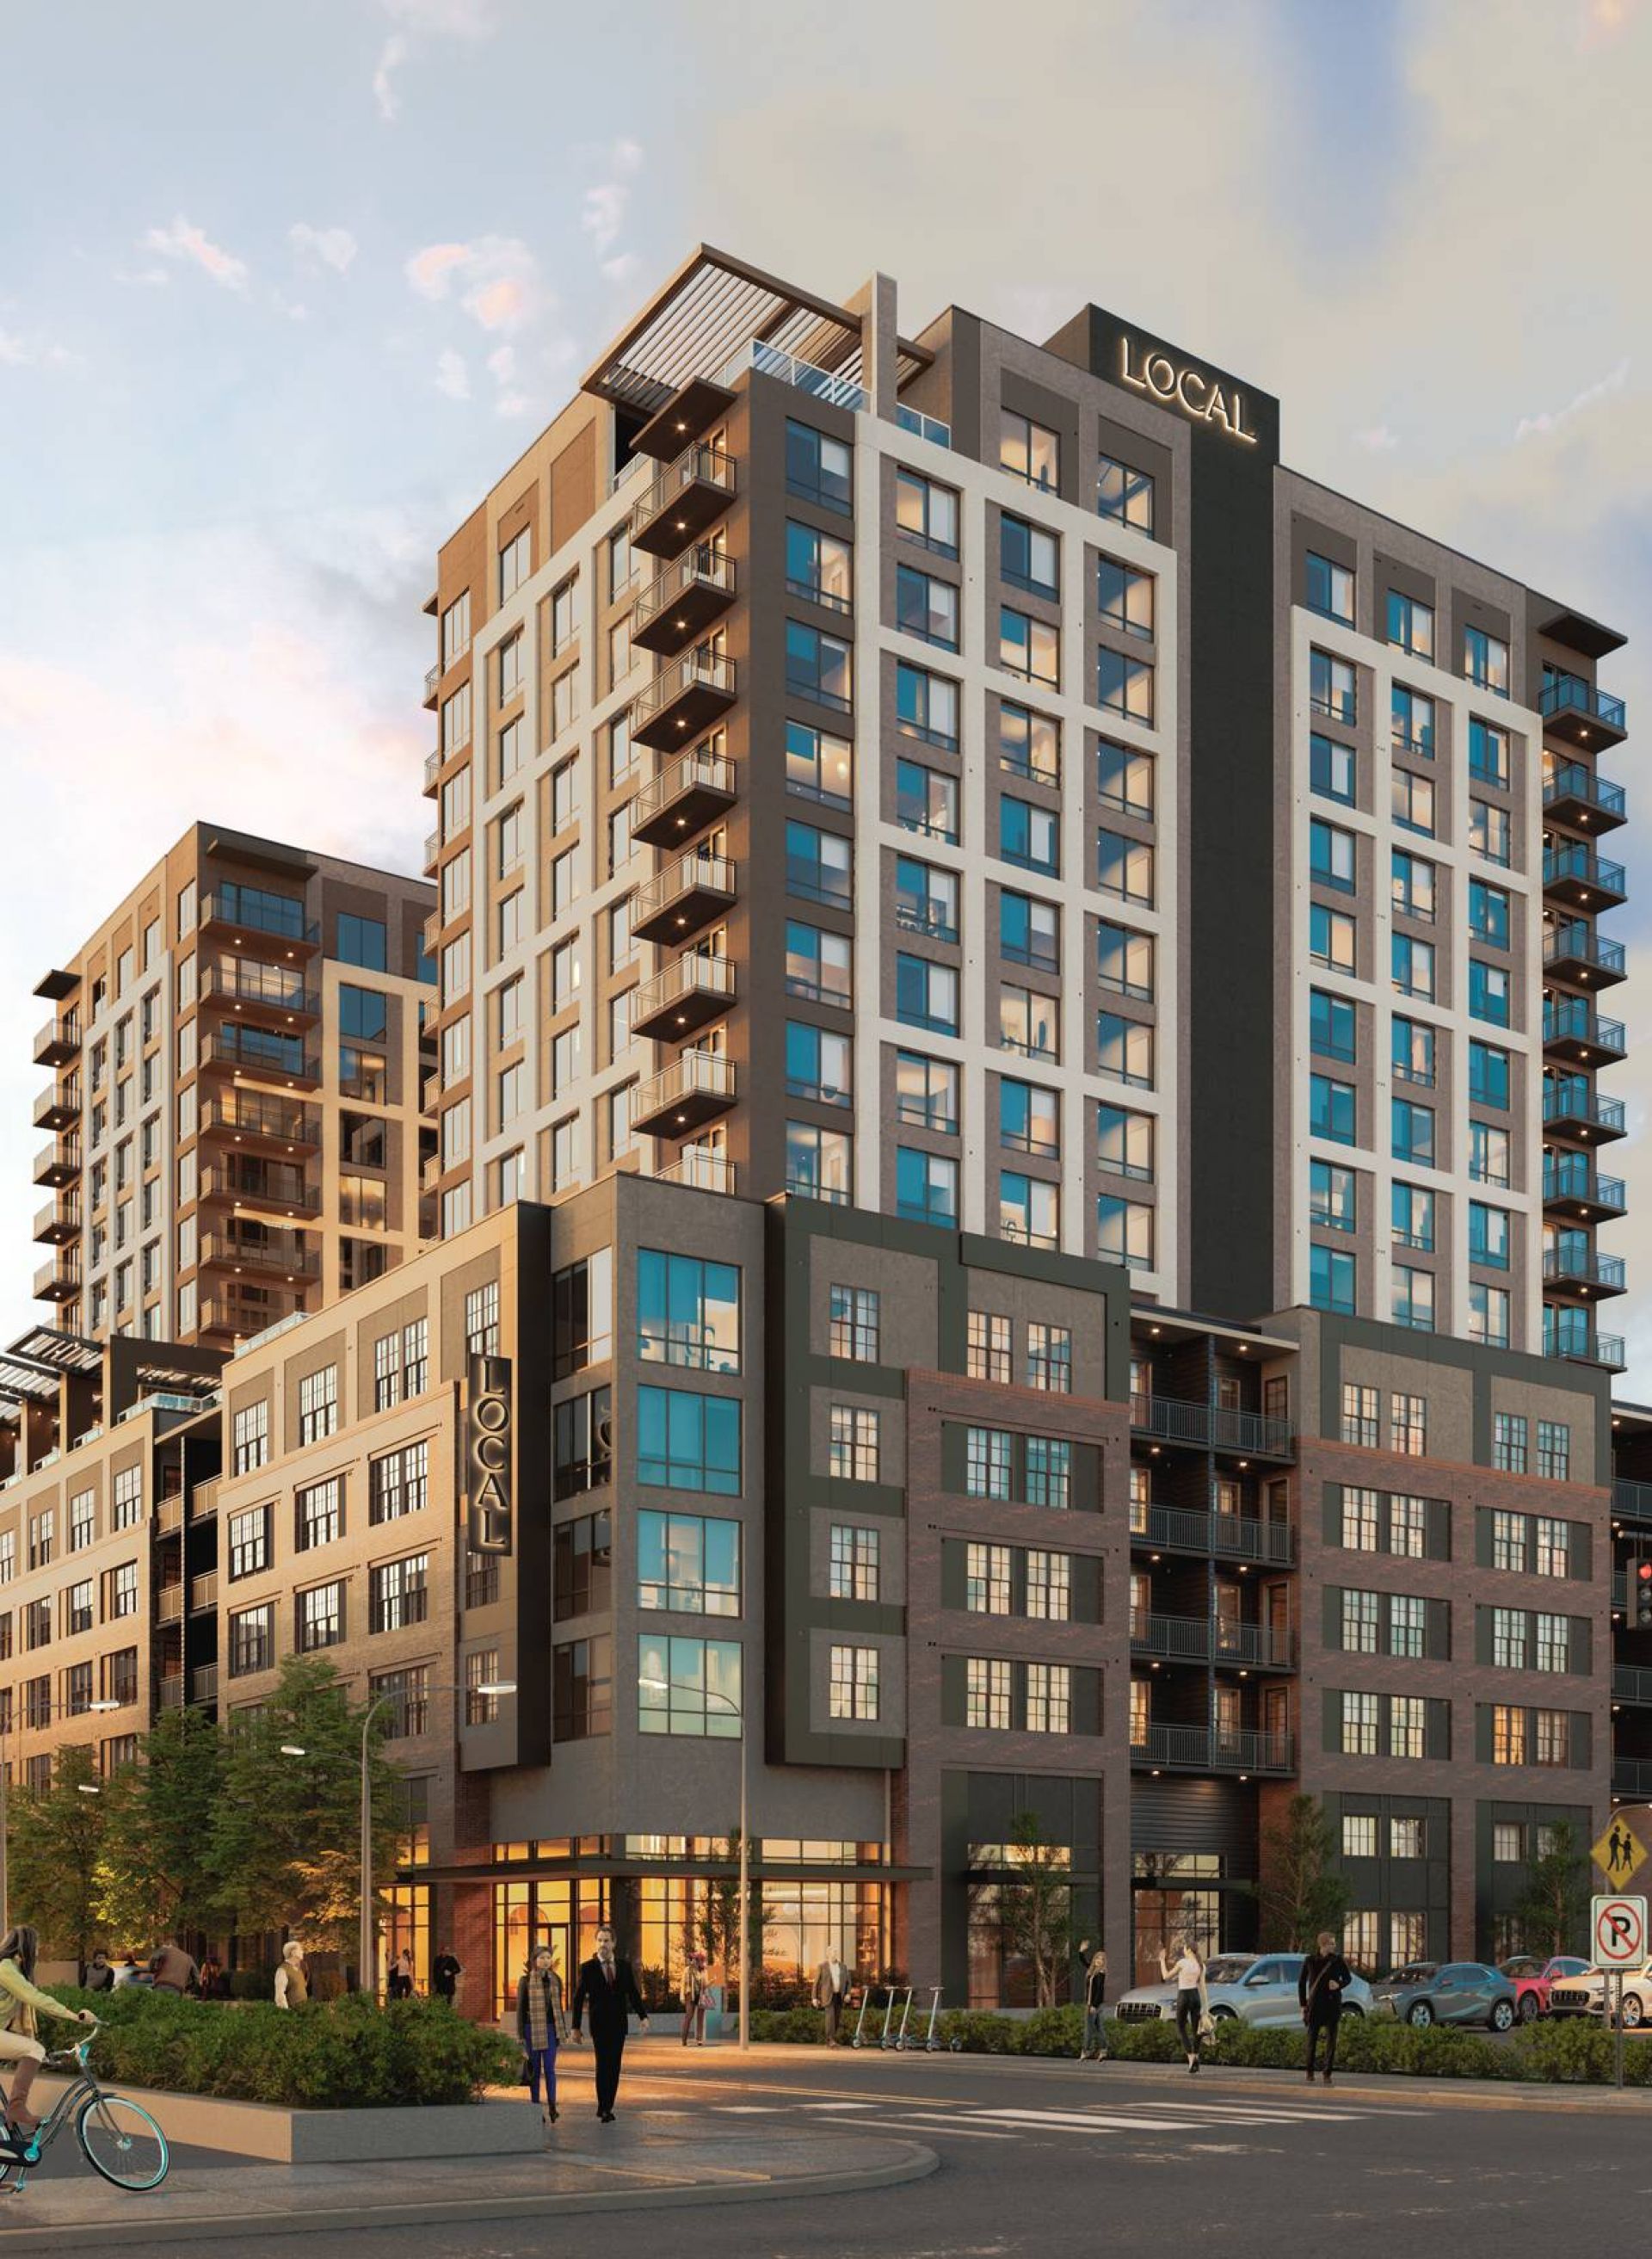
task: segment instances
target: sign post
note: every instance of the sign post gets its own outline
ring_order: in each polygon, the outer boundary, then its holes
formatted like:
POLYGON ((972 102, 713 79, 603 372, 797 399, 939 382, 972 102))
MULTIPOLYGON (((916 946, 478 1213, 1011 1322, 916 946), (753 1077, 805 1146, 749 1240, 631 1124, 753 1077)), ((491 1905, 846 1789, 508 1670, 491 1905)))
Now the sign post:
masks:
POLYGON ((1614 2084, 1623 2085, 1623 1969, 1647 1960, 1648 1904, 1646 1898, 1613 1893, 1591 1898, 1591 1950, 1596 1964, 1606 1971, 1607 1998, 1612 2008, 1614 2034, 1614 2084))

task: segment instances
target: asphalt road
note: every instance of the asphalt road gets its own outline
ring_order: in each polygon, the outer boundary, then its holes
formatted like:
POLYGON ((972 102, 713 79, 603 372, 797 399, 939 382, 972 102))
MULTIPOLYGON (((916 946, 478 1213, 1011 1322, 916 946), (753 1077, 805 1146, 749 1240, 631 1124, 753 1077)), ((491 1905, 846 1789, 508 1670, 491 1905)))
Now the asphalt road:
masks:
MULTIPOLYGON (((1492 2103, 1425 2102, 1397 2082, 1381 2091, 1224 2084, 1219 2070, 1172 2083, 1119 2064, 1056 2066, 808 2052, 742 2070, 723 2048, 664 2063, 658 2049, 632 2048, 613 2140, 704 2114, 709 2125, 796 2130, 848 2119, 910 2135, 940 2155, 940 2173, 914 2186, 866 2195, 552 2222, 224 2239, 211 2247, 225 2259, 541 2259, 548 2247, 600 2244, 604 2259, 656 2259, 663 2248, 692 2259, 839 2259, 880 2250, 920 2259, 1036 2259, 1101 2238, 1110 2252, 1335 2255, 1338 2259, 1450 2253, 1450 2259, 1507 2259, 1510 2248, 1620 2248, 1626 2221, 1644 2220, 1652 2188, 1652 2112, 1543 2108, 1506 2093, 1492 2103)), ((563 2083, 563 2127, 589 2142, 588 2067, 573 2059, 563 2083)))

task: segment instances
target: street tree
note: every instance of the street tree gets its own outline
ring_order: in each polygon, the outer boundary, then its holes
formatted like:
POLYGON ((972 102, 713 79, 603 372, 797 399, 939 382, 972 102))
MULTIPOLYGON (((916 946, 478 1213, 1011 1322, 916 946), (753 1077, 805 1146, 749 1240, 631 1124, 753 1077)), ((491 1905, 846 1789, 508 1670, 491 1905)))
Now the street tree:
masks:
POLYGON ((1338 1847, 1335 1829, 1316 1797, 1300 1792, 1292 1797, 1283 1815, 1264 1831, 1264 1879, 1260 1886, 1262 1941, 1266 1950, 1311 1950, 1321 1931, 1340 1932, 1352 1895, 1347 1882, 1335 1865, 1338 1847))
POLYGON ((1055 2005, 1058 1980, 1067 1968, 1071 1955, 1072 1886, 1070 1854, 1066 1848, 1050 1842, 1036 1814, 1023 1811, 1013 1821, 1008 1847, 1016 1878, 1001 1885, 1000 1911, 1005 1947, 1028 1960, 1033 1972, 1036 2002, 1040 2007, 1055 2005))
POLYGON ((103 1929, 103 1900, 108 1876, 106 1852, 115 1811, 128 1792, 122 1775, 101 1783, 90 1746, 75 1743, 58 1751, 49 1785, 14 1792, 9 1800, 9 1897, 13 1918, 36 1927, 48 1952, 55 1957, 73 1957, 83 1966, 103 1929))
POLYGON ((220 1891, 214 1854, 216 1826, 224 1795, 225 1734, 196 1707, 162 1712, 141 1744, 140 1757, 110 1814, 103 1912, 116 1937, 141 1942, 209 1928, 220 1891))
POLYGON ((1528 1952, 1547 1956, 1577 1951, 1586 1928, 1589 1895, 1589 1863, 1580 1830, 1573 1821, 1561 1821, 1549 1824, 1543 1834, 1543 1848, 1527 1869, 1525 1885, 1513 1912, 1514 1923, 1528 1952))
MULTIPOLYGON (((232 1721, 223 1749, 221 1792, 210 1840, 217 1910, 244 1932, 288 1930, 314 1943, 343 1951, 351 1941, 360 1906, 360 1767, 364 1707, 354 1702, 325 1657, 288 1657, 275 1688, 260 1711, 244 1721, 232 1721)), ((388 1714, 381 1711, 370 1744, 374 1828, 374 1873, 388 1878, 395 1863, 404 1803, 399 1771, 381 1749, 388 1714)))

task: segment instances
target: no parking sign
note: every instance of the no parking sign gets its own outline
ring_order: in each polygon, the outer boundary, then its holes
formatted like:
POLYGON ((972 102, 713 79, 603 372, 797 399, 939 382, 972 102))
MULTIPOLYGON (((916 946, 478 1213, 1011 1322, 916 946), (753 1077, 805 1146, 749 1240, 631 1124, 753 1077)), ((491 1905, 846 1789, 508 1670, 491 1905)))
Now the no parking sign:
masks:
POLYGON ((1591 1899, 1591 1931, 1593 1959, 1599 1967, 1636 1965, 1647 1959, 1647 1900, 1644 1897, 1612 1894, 1591 1899))

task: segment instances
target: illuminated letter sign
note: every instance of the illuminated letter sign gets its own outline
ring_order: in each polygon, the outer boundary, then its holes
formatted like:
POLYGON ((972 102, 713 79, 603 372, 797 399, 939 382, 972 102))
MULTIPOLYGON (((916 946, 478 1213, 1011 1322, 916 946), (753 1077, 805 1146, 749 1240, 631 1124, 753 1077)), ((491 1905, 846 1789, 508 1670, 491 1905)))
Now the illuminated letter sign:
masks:
POLYGON ((1123 383, 1165 403, 1176 403, 1193 420, 1216 424, 1234 438, 1255 445, 1256 433, 1246 427, 1244 396, 1193 367, 1178 367, 1163 351, 1150 352, 1138 367, 1133 361, 1132 339, 1127 335, 1121 338, 1121 372, 1123 383))
POLYGON ((468 1397, 466 1419, 466 1484, 468 1504, 468 1545, 474 1552, 489 1555, 509 1555, 512 1550, 512 1370, 509 1359, 473 1354, 468 1365, 468 1397))

